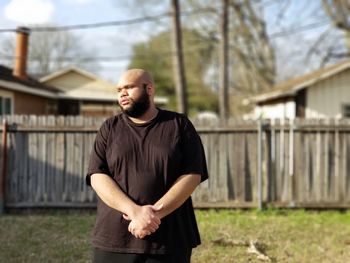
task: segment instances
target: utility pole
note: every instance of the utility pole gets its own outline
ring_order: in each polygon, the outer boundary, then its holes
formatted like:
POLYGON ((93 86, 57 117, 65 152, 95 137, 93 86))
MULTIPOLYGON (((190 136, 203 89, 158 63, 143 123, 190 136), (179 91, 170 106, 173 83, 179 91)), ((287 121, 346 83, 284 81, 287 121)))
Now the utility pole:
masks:
POLYGON ((182 38, 180 18, 180 14, 179 1, 177 0, 172 0, 172 34, 173 38, 172 41, 172 45, 174 54, 173 59, 173 73, 175 82, 177 105, 177 110, 182 113, 187 114, 187 100, 185 71, 183 53, 182 42, 182 38))
POLYGON ((228 53, 228 28, 229 18, 228 16, 229 0, 222 0, 222 10, 221 21, 220 26, 221 38, 219 54, 220 63, 219 78, 220 87, 219 88, 219 110, 220 118, 222 123, 226 123, 229 116, 229 112, 228 83, 229 80, 228 75, 228 60, 229 62, 228 53))

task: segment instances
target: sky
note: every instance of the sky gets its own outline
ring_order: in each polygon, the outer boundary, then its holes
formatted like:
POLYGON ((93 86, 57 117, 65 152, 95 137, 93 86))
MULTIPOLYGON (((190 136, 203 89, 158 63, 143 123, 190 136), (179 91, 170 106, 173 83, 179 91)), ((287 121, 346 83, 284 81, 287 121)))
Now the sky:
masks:
MULTIPOLYGON (((69 25, 99 23, 102 22, 126 20, 141 17, 145 14, 136 13, 130 14, 130 6, 127 1, 93 0, 9 0, 11 1, 0 0, 0 29, 8 28, 12 29, 21 26, 25 26, 47 24, 51 24, 59 26, 69 25)), ((146 40, 154 29, 152 26, 136 25, 128 25, 126 26, 110 27, 98 28, 86 30, 72 30, 71 32, 78 36, 84 44, 85 48, 95 56, 106 57, 125 57, 116 61, 104 61, 98 63, 100 68, 97 74, 102 77, 115 82, 123 71, 127 68, 129 61, 127 57, 131 55, 132 51, 131 48, 133 44, 146 40)), ((155 15, 162 11, 158 8, 147 15, 155 15)), ((14 33, 0 34, 0 39, 9 35, 14 33)))
MULTIPOLYGON (((54 24, 58 26, 97 23, 111 21, 118 21, 156 15, 166 12, 168 7, 168 1, 158 1, 148 0, 158 4, 144 13, 132 5, 132 0, 40 0, 0 0, 0 29, 9 28, 26 25, 54 24)), ((85 46, 94 56, 107 57, 123 57, 117 60, 99 62, 100 68, 97 74, 106 79, 116 82, 122 71, 127 68, 132 51, 132 45, 146 40, 160 30, 164 29, 166 22, 162 25, 150 22, 141 24, 107 27, 85 30, 75 30, 71 31, 81 39, 85 46)), ((265 16, 267 20, 268 34, 280 32, 292 27, 313 23, 324 19, 319 7, 315 3, 320 1, 297 0, 285 1, 290 3, 286 8, 287 12, 279 15, 283 1, 269 0, 264 0, 266 7, 265 16)), ((314 29, 297 34, 293 34, 272 39, 277 51, 277 63, 281 76, 299 74, 306 70, 306 67, 295 67, 299 62, 300 52, 304 52, 300 45, 310 46, 321 33, 328 29, 325 25, 314 29), (287 59, 290 63, 286 64, 287 59)), ((0 34, 0 39, 6 35, 15 33, 0 34)))

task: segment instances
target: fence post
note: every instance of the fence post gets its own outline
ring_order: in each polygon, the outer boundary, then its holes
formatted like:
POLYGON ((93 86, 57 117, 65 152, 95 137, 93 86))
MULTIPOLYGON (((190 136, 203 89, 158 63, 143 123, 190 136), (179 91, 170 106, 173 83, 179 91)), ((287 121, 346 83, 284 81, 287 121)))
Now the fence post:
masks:
POLYGON ((258 154, 257 169, 258 181, 258 185, 257 190, 258 188, 258 209, 261 210, 262 210, 263 207, 262 202, 262 127, 263 124, 261 118, 259 118, 258 123, 258 151, 257 149, 258 154))
POLYGON ((7 122, 5 118, 3 121, 2 144, 3 155, 2 162, 2 170, 0 176, 0 215, 5 213, 5 209, 6 189, 6 183, 7 163, 7 122))

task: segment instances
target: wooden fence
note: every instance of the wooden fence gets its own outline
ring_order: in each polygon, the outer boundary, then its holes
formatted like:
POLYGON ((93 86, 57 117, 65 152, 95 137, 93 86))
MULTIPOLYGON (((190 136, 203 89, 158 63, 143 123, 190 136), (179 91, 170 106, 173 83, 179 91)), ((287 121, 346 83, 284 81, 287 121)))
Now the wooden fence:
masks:
MULTIPOLYGON (((271 122, 230 120, 229 124, 223 127, 215 123, 193 121, 202 139, 206 154, 210 179, 200 185, 193 195, 194 202, 197 207, 259 207, 263 205, 272 205, 280 207, 321 207, 344 208, 350 207, 350 122, 346 120, 303 120, 271 122)), ((5 206, 9 208, 54 207, 94 207, 96 203, 95 193, 84 183, 90 152, 96 132, 103 121, 102 118, 38 116, 7 116, 7 147, 5 148, 2 141, 0 153, 1 171, 6 171, 6 180, 5 184, 6 198, 5 206)), ((0 129, 0 135, 4 133, 3 125, 0 129)))

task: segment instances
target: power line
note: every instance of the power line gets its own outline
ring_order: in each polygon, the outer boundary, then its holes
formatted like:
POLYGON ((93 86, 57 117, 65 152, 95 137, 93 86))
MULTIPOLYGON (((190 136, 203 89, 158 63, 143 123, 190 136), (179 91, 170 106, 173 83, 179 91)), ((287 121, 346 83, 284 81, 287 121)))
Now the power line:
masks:
MULTIPOLYGON (((57 61, 64 62, 74 61, 78 60, 81 62, 92 63, 98 61, 111 61, 126 60, 132 58, 133 54, 127 54, 129 55, 109 56, 100 56, 82 57, 72 56, 60 57, 56 59, 57 61)), ((197 42, 197 44, 192 46, 188 48, 183 51, 184 54, 192 53, 193 51, 197 51, 206 50, 210 48, 210 44, 209 44, 205 42, 197 42)), ((176 52, 172 51, 166 51, 164 52, 158 52, 155 54, 154 52, 150 52, 140 55, 137 56, 139 57, 146 58, 152 56, 157 56, 162 57, 169 56, 169 57, 177 55, 176 52)), ((4 60, 12 61, 18 59, 19 59, 19 57, 3 54, 2 55, 0 51, 0 57, 4 60)), ((35 62, 39 60, 39 59, 34 57, 28 56, 27 61, 31 62, 35 62)))
MULTIPOLYGON (((115 62, 121 60, 128 60, 132 58, 133 54, 128 55, 112 56, 90 57, 60 57, 60 61, 64 62, 77 61, 77 60, 81 63, 115 62)), ((326 25, 328 23, 327 19, 322 21, 318 22, 283 31, 270 34, 269 37, 271 39, 276 38, 283 37, 303 31, 309 30, 326 25)), ((208 48, 208 44, 197 45, 191 48, 184 51, 183 53, 186 54, 192 52, 196 50, 203 50, 208 48)), ((163 56, 170 57, 177 54, 174 52, 170 51, 168 52, 161 52, 157 54, 161 57, 165 57, 163 56)), ((16 56, 11 56, 1 55, 2 59, 10 61, 16 60, 16 56)), ((28 57, 28 62, 34 62, 38 60, 32 57, 28 57)), ((152 54, 145 54, 141 57, 147 57, 152 54)), ((212 41, 215 42, 217 41, 212 41)))
MULTIPOLYGON (((168 12, 160 14, 151 16, 146 16, 138 18, 124 20, 103 22, 86 24, 69 25, 65 26, 41 26, 29 28, 31 32, 54 32, 61 31, 76 30, 96 28, 117 26, 130 25, 148 22, 156 21, 156 20, 171 16, 173 12, 168 12)), ((212 9, 206 8, 199 9, 186 11, 181 11, 181 16, 189 16, 194 14, 212 12, 212 9)), ((0 33, 16 32, 16 29, 0 29, 0 33)))
POLYGON ((301 33, 300 32, 309 30, 324 26, 330 23, 329 22, 328 20, 321 20, 323 21, 312 23, 313 24, 304 25, 299 27, 286 30, 280 32, 272 33, 269 36, 269 38, 273 39, 274 38, 282 37, 297 33, 301 33))

